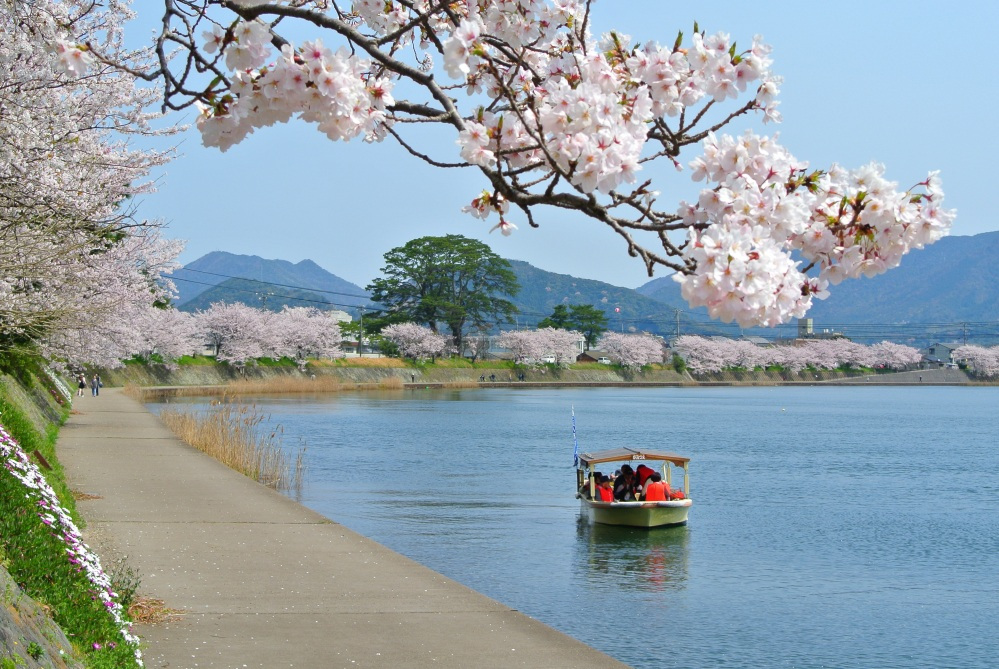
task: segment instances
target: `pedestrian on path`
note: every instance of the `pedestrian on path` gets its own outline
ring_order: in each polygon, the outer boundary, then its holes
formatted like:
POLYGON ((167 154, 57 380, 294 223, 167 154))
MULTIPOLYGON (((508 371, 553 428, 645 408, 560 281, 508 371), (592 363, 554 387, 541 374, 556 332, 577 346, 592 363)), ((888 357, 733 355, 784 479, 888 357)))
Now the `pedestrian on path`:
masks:
POLYGON ((77 396, 82 397, 87 384, 85 374, 81 373, 77 375, 78 387, 78 392, 77 396))
POLYGON ((99 396, 99 390, 102 385, 99 375, 95 373, 90 383, 91 388, 92 392, 92 396, 96 397, 99 396))

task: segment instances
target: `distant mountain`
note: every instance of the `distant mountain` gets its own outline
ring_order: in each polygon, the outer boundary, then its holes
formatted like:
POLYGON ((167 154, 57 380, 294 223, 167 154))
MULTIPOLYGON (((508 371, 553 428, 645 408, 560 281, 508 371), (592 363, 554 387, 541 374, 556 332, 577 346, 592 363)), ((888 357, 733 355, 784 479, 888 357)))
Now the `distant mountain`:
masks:
MULTIPOLYGON (((906 256, 899 267, 874 278, 847 281, 832 288, 830 299, 816 302, 809 314, 818 330, 833 329, 865 344, 883 339, 922 345, 932 341, 959 341, 969 334, 968 341, 999 345, 999 242, 999 231, 970 236, 944 238, 935 244, 906 256)), ((677 332, 677 317, 681 334, 761 335, 768 338, 793 337, 797 326, 792 323, 777 329, 742 328, 709 320, 705 308, 691 309, 680 297, 679 285, 668 276, 655 279, 634 290, 598 281, 545 271, 523 261, 509 260, 522 291, 510 300, 520 309, 516 324, 531 327, 551 314, 557 304, 590 304, 605 311, 611 330, 646 331, 668 336, 677 332)), ((214 251, 174 273, 180 293, 178 308, 191 311, 206 308, 214 301, 237 301, 278 311, 283 304, 324 306, 355 312, 357 306, 373 307, 362 288, 342 279, 307 259, 298 263, 214 251)))
POLYGON ((832 288, 830 298, 815 304, 810 315, 817 321, 832 323, 928 323, 974 321, 999 321, 999 267, 995 262, 999 249, 999 231, 970 236, 946 237, 922 250, 912 252, 903 258, 900 266, 876 277, 844 282, 832 288))
POLYGON ((286 305, 293 306, 314 307, 324 310, 340 309, 347 312, 352 306, 341 306, 337 297, 288 287, 266 285, 256 281, 248 281, 244 279, 228 279, 194 296, 179 307, 183 311, 207 310, 214 302, 224 302, 228 303, 241 302, 248 305, 273 311, 279 311, 286 305))
MULTIPOLYGON (((646 331, 667 336, 675 332, 677 315, 673 305, 683 305, 682 300, 671 302, 650 298, 632 289, 615 286, 603 282, 554 273, 539 269, 523 261, 509 260, 522 290, 510 300, 520 309, 519 324, 533 326, 552 313, 554 307, 559 304, 592 305, 604 311, 607 316, 609 327, 616 331, 646 331)), ((681 313, 681 329, 683 333, 718 334, 718 328, 712 323, 693 324, 681 313)))
MULTIPOLYGON (((978 335, 990 330, 994 338, 999 314, 999 265, 994 261, 999 253, 999 231, 970 236, 946 237, 922 250, 914 251, 903 258, 900 266, 876 277, 847 281, 832 287, 829 299, 816 301, 808 314, 817 328, 843 331, 849 336, 853 330, 858 340, 886 337, 895 341, 902 341, 906 332, 912 335, 911 340, 962 338, 966 332, 977 333, 969 324, 992 324, 978 326, 978 335), (907 330, 896 326, 907 325, 907 330)), ((679 285, 669 277, 660 277, 640 286, 636 292, 667 305, 685 304, 680 296, 679 285)), ((706 309, 681 306, 692 318, 707 319, 706 309)), ((766 331, 754 330, 754 334, 767 336, 766 331)))
POLYGON ((340 309, 352 312, 358 306, 370 306, 366 290, 329 272, 310 260, 304 260, 298 263, 223 252, 212 252, 184 266, 172 275, 180 293, 176 302, 179 309, 189 311, 207 308, 213 302, 231 302, 240 301, 253 306, 258 306, 277 311, 285 304, 295 306, 314 306, 326 309, 340 309))

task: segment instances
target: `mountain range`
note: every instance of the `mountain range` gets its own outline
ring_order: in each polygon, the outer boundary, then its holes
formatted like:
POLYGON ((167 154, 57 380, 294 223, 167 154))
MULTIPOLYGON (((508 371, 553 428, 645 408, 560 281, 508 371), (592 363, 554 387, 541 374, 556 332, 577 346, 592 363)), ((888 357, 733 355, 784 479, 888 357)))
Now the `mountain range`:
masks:
MULTIPOLYGON (((815 303, 808 315, 819 330, 835 330, 861 342, 886 339, 923 345, 930 340, 947 341, 973 340, 989 344, 999 343, 999 244, 999 231, 964 237, 947 237, 926 248, 906 255, 900 266, 876 277, 847 281, 832 288, 830 298, 815 303)), ((676 334, 753 334, 770 338, 793 337, 797 326, 793 323, 777 329, 742 329, 735 325, 710 321, 704 308, 691 308, 681 299, 679 285, 668 276, 651 280, 634 290, 599 281, 549 272, 522 261, 509 261, 522 289, 512 300, 520 312, 515 324, 530 327, 550 314, 556 304, 591 304, 606 311, 611 330, 647 331, 668 336, 676 334)), ((214 251, 175 272, 179 294, 175 304, 187 312, 206 308, 214 301, 237 301, 278 311, 284 304, 343 310, 356 315, 359 307, 374 309, 363 288, 334 275, 308 259, 297 263, 214 251)))
POLYGON ((208 254, 184 266, 172 275, 178 290, 176 304, 181 310, 192 311, 207 309, 213 302, 238 302, 278 311, 286 304, 297 306, 314 306, 324 309, 341 309, 349 312, 357 307, 370 305, 366 291, 324 269, 311 260, 304 260, 297 263, 217 251, 208 254))

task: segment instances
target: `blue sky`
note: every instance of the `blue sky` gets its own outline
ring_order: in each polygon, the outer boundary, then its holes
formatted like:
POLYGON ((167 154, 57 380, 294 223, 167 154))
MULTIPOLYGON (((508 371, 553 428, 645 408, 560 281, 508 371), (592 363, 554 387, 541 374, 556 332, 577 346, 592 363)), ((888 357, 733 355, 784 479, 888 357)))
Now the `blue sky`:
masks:
MULTIPOLYGON (((724 31, 746 47, 756 33, 773 46, 774 70, 785 78, 781 98, 782 124, 756 127, 763 134, 780 133, 782 145, 817 169, 835 162, 850 169, 874 160, 886 164, 886 176, 905 188, 923 179, 929 170, 941 170, 948 206, 959 211, 952 235, 971 235, 999 229, 992 193, 999 147, 994 122, 999 96, 993 31, 999 23, 999 3, 910 1, 904 2, 751 3, 741 2, 684 3, 661 0, 602 0, 595 5, 594 33, 614 29, 629 34, 634 42, 672 42, 680 28, 688 35, 695 19, 709 33, 724 31)), ((362 287, 378 275, 385 251, 423 235, 460 234, 485 241, 499 256, 526 261, 545 270, 636 288, 649 280, 641 262, 627 256, 623 240, 600 224, 563 212, 542 211, 540 230, 523 227, 508 238, 488 233, 489 225, 459 211, 485 184, 474 172, 428 168, 393 144, 332 143, 307 123, 295 123, 261 130, 225 153, 202 147, 195 129, 178 138, 180 157, 156 174, 160 192, 141 198, 140 216, 167 221, 167 236, 187 240, 184 263, 216 250, 293 261, 311 259, 333 273, 362 287)), ((663 193, 687 198, 693 193, 687 174, 665 174, 670 179, 656 184, 663 193)), ((141 7, 136 34, 144 37, 160 15, 141 7)), ((450 136, 435 146, 436 156, 458 157, 450 136)), ((685 164, 696 154, 681 156, 685 164)))

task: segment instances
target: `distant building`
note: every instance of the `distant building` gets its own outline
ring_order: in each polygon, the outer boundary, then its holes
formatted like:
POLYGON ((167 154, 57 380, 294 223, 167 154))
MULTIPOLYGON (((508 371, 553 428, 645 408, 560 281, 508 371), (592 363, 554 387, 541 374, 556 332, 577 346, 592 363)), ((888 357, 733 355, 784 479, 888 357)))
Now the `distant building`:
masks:
POLYGON ((797 340, 804 340, 829 339, 849 339, 843 333, 830 329, 824 329, 819 332, 815 332, 813 319, 809 318, 798 319, 798 327, 797 340))
POLYGON ((920 351, 923 357, 923 361, 924 365, 941 367, 958 362, 954 359, 953 352, 963 344, 953 342, 948 343, 935 343, 920 351))
POLYGON ((609 355, 604 351, 596 349, 589 349, 577 355, 576 362, 586 362, 591 363, 600 362, 600 358, 609 359, 609 355))

